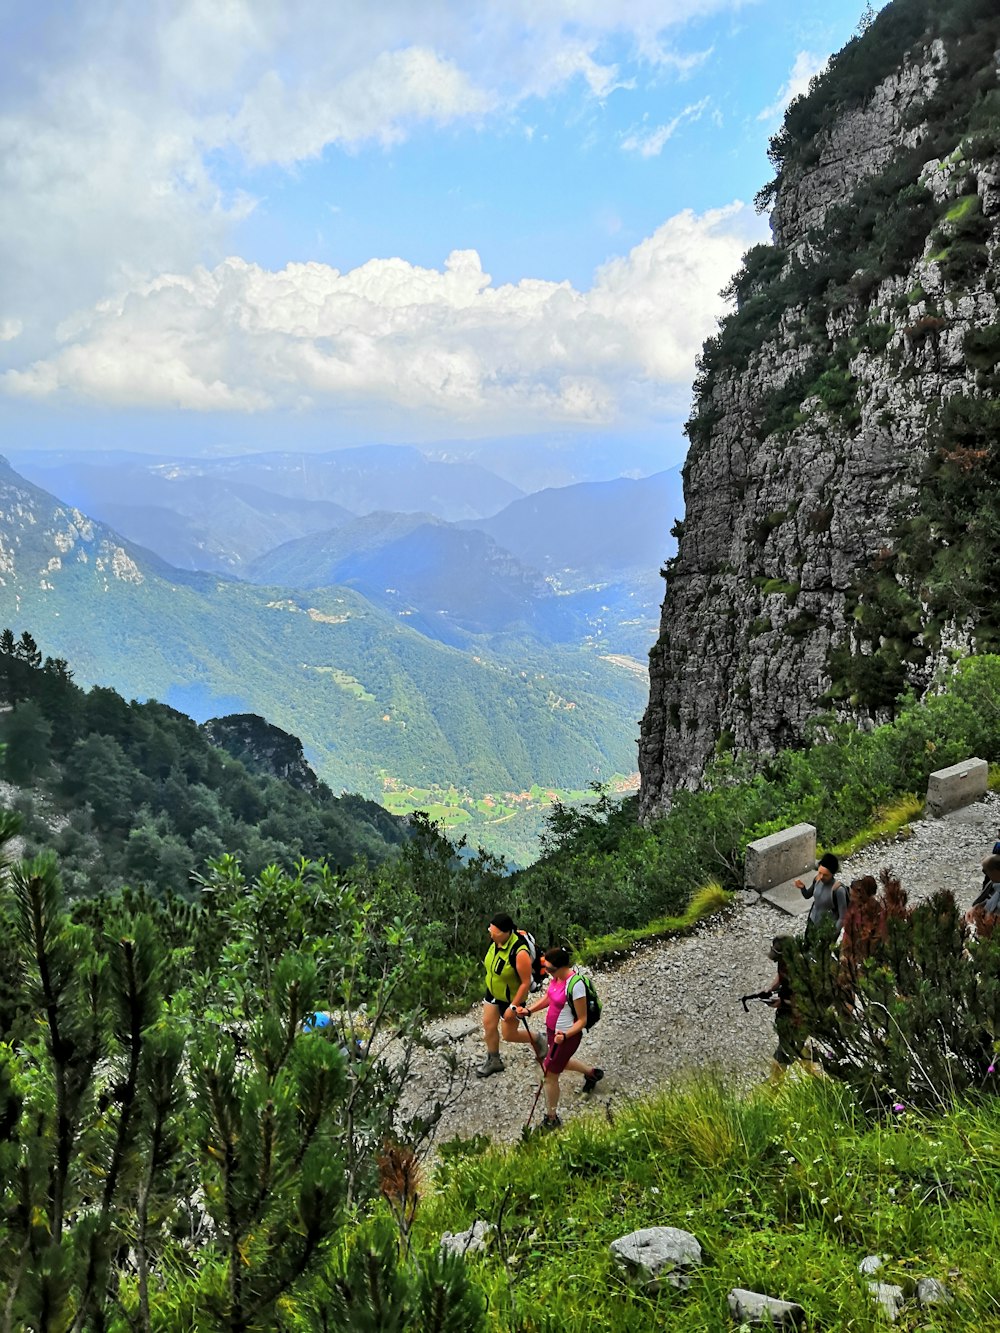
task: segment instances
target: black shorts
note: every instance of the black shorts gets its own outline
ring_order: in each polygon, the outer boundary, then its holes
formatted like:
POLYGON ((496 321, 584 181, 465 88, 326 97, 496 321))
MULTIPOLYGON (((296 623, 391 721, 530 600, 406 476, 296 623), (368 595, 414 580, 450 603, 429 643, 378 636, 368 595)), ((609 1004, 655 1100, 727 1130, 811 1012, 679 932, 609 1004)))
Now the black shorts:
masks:
POLYGON ((501 1000, 487 992, 484 998, 484 1003, 495 1005, 498 1008, 500 1016, 503 1017, 512 1002, 508 1000, 501 1000))

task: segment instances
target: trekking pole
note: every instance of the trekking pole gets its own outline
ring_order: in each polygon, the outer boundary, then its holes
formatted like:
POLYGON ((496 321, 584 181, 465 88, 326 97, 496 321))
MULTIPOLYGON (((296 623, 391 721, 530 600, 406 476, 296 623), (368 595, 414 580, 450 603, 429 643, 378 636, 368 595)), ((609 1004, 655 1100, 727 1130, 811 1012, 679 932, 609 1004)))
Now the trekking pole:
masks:
MULTIPOLYGON (((534 1041, 531 1039, 530 1044, 535 1055, 536 1061, 542 1071, 542 1077, 539 1083, 532 1106, 523 1128, 527 1130, 529 1127, 539 1100, 542 1089, 544 1086, 545 1074, 544 1061, 543 1057, 539 1056, 534 1046, 534 1041)), ((521 1020, 531 1038, 530 1028, 525 1015, 521 1015, 521 1020)))
POLYGON ((521 1020, 529 1037, 529 1043, 531 1046, 537 1062, 544 1071, 544 1058, 538 1055, 527 1019, 526 1015, 521 1015, 521 1020))
POLYGON ((748 1001, 753 1000, 767 1001, 773 996, 774 992, 767 990, 740 997, 740 1002, 745 1013, 749 1012, 748 1001))
POLYGON ((532 1106, 523 1128, 526 1131, 529 1127, 542 1090, 544 1086, 544 1074, 539 1083, 532 1106))

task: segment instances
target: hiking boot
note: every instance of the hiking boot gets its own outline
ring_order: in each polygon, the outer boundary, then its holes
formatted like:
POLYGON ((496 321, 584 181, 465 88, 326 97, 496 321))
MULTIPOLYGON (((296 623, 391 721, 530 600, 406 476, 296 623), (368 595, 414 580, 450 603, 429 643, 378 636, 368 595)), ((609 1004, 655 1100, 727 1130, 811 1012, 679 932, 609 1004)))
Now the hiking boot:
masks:
POLYGON ((546 1115, 542 1118, 541 1127, 545 1130, 552 1130, 562 1127, 562 1122, 560 1118, 557 1114, 552 1116, 546 1115))
POLYGON ((604 1075, 604 1070, 598 1067, 594 1067, 590 1073, 586 1075, 582 1087, 582 1093, 589 1093, 593 1091, 599 1081, 603 1079, 604 1075))
POLYGON ((483 1064, 476 1068, 476 1076, 483 1078, 504 1071, 505 1066, 502 1057, 497 1053, 495 1054, 488 1054, 483 1064))
POLYGON ((548 1052, 548 1044, 546 1035, 540 1031, 531 1034, 532 1043, 538 1059, 544 1059, 548 1052))

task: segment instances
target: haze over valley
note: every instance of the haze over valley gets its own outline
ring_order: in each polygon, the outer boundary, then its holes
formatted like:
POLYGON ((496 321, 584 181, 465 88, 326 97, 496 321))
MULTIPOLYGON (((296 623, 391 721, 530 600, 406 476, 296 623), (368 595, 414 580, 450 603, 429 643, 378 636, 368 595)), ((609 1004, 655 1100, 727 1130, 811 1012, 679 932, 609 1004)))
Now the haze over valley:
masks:
POLYGON ((308 458, 278 454, 200 461, 100 454, 26 456, 24 477, 6 464, 0 473, 0 544, 4 561, 0 619, 17 633, 28 628, 46 653, 70 660, 78 683, 110 685, 129 697, 158 699, 200 721, 226 714, 255 713, 300 738, 320 778, 334 788, 372 796, 397 812, 430 807, 447 825, 518 861, 528 860, 551 797, 573 801, 595 784, 631 785, 636 723, 646 700, 645 658, 656 634, 663 539, 681 505, 679 472, 545 489, 527 497, 478 464, 430 461, 416 450, 376 447, 308 458))

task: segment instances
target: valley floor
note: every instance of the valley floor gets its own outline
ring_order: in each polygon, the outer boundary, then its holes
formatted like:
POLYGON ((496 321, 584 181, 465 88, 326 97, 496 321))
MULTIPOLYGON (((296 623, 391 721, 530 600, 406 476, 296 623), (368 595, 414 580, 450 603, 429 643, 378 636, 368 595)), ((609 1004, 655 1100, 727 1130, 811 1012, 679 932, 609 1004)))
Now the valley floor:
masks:
MULTIPOLYGON (((602 1021, 583 1039, 578 1058, 603 1068, 607 1075, 592 1096, 580 1095, 581 1075, 563 1075, 560 1112, 564 1121, 589 1109, 610 1108, 649 1093, 691 1069, 717 1068, 727 1082, 752 1083, 767 1077, 775 1044, 772 1010, 756 1002, 745 1015, 739 997, 766 988, 775 973, 767 954, 773 936, 802 930, 806 917, 792 918, 749 894, 741 894, 732 909, 703 923, 694 934, 645 947, 620 966, 592 973, 604 1005, 602 1021)), ((914 903, 943 888, 952 890, 961 906, 969 904, 981 885, 980 863, 996 841, 1000 824, 1000 795, 992 792, 981 802, 938 820, 917 820, 896 839, 861 850, 842 865, 841 878, 846 882, 891 866, 914 903)), ((434 1040, 454 1043, 464 1088, 442 1119, 437 1142, 484 1133, 504 1144, 518 1140, 538 1087, 537 1068, 527 1044, 502 1047, 506 1070, 482 1081, 473 1072, 484 1056, 479 1007, 468 1013, 432 1023, 427 1034, 434 1040)), ((440 1079, 434 1055, 421 1055, 413 1085, 414 1098, 433 1100, 440 1079)), ((540 1101, 532 1123, 538 1125, 543 1109, 540 1101)), ((542 1026, 543 1013, 532 1018, 532 1026, 542 1026)))

